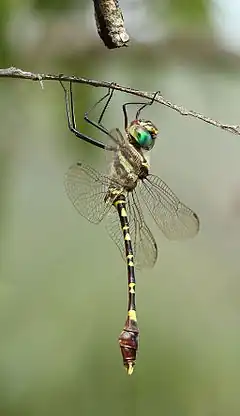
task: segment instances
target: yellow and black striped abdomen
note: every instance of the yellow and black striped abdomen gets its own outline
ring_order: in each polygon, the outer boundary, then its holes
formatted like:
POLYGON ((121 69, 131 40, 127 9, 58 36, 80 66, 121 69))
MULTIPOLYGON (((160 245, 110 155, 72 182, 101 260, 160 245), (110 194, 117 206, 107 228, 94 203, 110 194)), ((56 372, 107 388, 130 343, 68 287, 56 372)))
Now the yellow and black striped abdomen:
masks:
POLYGON ((129 225, 126 208, 126 201, 125 196, 121 194, 115 201, 114 204, 118 212, 124 239, 127 266, 128 278, 128 315, 125 324, 124 328, 119 337, 119 342, 122 354, 123 359, 123 363, 126 368, 129 375, 131 375, 136 361, 136 356, 138 348, 138 340, 139 330, 137 325, 136 308, 135 290, 136 282, 135 278, 134 261, 133 251, 132 247, 131 238, 129 231, 129 225))

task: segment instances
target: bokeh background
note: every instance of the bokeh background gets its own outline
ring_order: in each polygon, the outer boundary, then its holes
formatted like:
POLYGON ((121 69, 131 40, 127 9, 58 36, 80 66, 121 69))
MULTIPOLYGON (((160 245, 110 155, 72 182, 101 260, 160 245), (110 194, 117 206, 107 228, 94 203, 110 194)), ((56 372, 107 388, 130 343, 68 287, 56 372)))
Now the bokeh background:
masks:
MULTIPOLYGON (((57 82, 44 82, 44 90, 39 83, 23 80, 1 79, 0 110, 0 236, 1 254, 0 289, 0 416, 124 415, 207 416, 240 415, 240 167, 240 138, 201 122, 178 114, 157 104, 146 110, 146 116, 159 126, 160 137, 152 153, 152 171, 166 181, 176 194, 201 217, 201 231, 194 240, 183 242, 168 242, 149 218, 149 223, 159 245, 159 259, 154 269, 137 274, 137 293, 138 315, 141 334, 137 366, 132 377, 127 377, 122 365, 117 339, 125 320, 127 303, 125 266, 103 225, 93 226, 76 213, 65 193, 63 177, 69 166, 80 159, 103 171, 107 165, 104 152, 78 140, 68 132, 64 109, 63 91, 57 82)), ((121 1, 131 42, 130 48, 108 51, 96 34, 92 2, 85 0, 23 0, 19 2, 0 0, 0 51, 1 67, 14 66, 41 73, 63 73, 110 81, 149 91, 160 90, 167 99, 229 124, 239 124, 240 92, 240 6, 238 1, 216 0, 147 0, 121 1)), ((104 93, 103 89, 79 85, 74 86, 78 127, 88 134, 104 140, 104 136, 84 123, 82 115, 104 93)), ((121 103, 133 98, 117 92, 106 117, 106 126, 123 128, 121 103)))

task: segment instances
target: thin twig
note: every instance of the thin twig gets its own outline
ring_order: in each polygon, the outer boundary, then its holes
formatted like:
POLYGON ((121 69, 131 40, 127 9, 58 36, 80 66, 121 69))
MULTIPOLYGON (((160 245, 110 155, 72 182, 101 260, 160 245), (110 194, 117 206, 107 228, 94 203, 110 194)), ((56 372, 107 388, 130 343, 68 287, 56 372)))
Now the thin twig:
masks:
MULTIPOLYGON (((19 69, 14 67, 9 67, 11 68, 0 69, 0 77, 7 77, 12 78, 27 79, 40 82, 41 86, 43 81, 57 81, 61 78, 62 81, 71 81, 75 83, 80 83, 90 85, 96 87, 112 88, 116 90, 134 95, 143 98, 151 100, 154 96, 154 93, 150 93, 143 91, 138 90, 127 87, 111 82, 94 80, 80 77, 72 76, 49 74, 37 74, 19 69)), ((171 109, 176 111, 184 116, 191 117, 198 119, 216 127, 220 128, 236 135, 240 135, 240 125, 229 125, 210 118, 192 110, 188 110, 181 106, 172 103, 166 99, 159 93, 156 97, 154 101, 159 103, 171 109)))
POLYGON ((124 20, 123 16, 122 11, 119 6, 119 0, 93 0, 94 4, 95 16, 96 24, 99 35, 106 47, 110 49, 119 48, 124 46, 128 46, 129 36, 124 26, 124 20))

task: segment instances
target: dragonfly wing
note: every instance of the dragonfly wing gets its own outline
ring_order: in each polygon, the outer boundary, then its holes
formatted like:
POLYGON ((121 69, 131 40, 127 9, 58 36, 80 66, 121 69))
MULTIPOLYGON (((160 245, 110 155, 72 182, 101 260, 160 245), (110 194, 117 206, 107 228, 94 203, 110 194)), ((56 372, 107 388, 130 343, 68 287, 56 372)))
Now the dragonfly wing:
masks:
POLYGON ((110 136, 114 142, 121 146, 125 141, 125 139, 121 132, 118 128, 115 128, 110 131, 110 136))
MULTIPOLYGON (((137 195, 134 193, 128 195, 127 211, 129 223, 129 232, 131 239, 135 264, 137 269, 152 268, 157 260, 157 245, 153 236, 150 230, 144 221, 142 212, 137 195)), ((118 214, 114 207, 109 213, 107 217, 106 228, 109 235, 119 249, 123 259, 125 262, 126 255, 123 234, 118 214)))
MULTIPOLYGON (((120 220, 116 209, 115 207, 112 207, 111 212, 110 210, 106 218, 106 222, 105 226, 108 233, 110 237, 116 245, 118 248, 124 261, 125 261, 126 258, 124 241, 123 236, 123 232, 121 228, 120 220)), ((132 237, 133 231, 131 229, 130 234, 132 237)))
POLYGON ((106 203, 105 199, 111 180, 107 176, 102 174, 94 169, 80 162, 78 162, 70 167, 65 176, 65 186, 67 194, 76 209, 80 214, 91 222, 96 224, 99 223, 110 209, 113 202, 113 198, 108 198, 106 203))
POLYGON ((139 185, 139 192, 154 220, 166 237, 171 240, 177 240, 195 236, 199 230, 199 218, 192 210, 182 203, 164 181, 163 181, 158 177, 154 175, 150 175, 139 185))
POLYGON ((148 268, 152 268, 155 264, 157 259, 158 253, 157 245, 153 235, 151 231, 145 222, 139 198, 136 192, 132 192, 129 196, 128 204, 130 213, 130 222, 134 224, 134 238, 133 243, 134 247, 136 268, 141 269, 148 268))
POLYGON ((123 144, 124 138, 121 133, 116 127, 115 129, 112 129, 109 133, 110 138, 111 136, 111 144, 113 140, 116 145, 116 150, 113 154, 113 152, 105 152, 105 156, 106 164, 109 168, 110 171, 113 161, 116 156, 116 152, 123 144))

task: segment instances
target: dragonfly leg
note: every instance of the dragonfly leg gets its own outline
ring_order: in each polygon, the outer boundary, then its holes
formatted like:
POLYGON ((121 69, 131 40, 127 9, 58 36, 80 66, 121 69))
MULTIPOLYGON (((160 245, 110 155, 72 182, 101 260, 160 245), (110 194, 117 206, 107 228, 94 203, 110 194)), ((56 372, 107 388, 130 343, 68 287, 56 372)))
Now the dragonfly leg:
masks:
POLYGON ((85 113, 84 118, 88 123, 97 128, 109 136, 109 130, 108 130, 103 126, 102 121, 104 115, 107 109, 112 98, 114 93, 114 89, 110 86, 107 93, 99 100, 95 103, 93 107, 87 112, 85 113), (90 113, 103 101, 107 98, 108 96, 108 98, 103 108, 97 121, 97 122, 94 121, 89 118, 89 113, 90 113))
POLYGON ((158 94, 162 94, 161 93, 160 91, 157 91, 152 98, 151 101, 144 104, 139 108, 136 114, 136 119, 138 119, 142 110, 147 106, 151 106, 154 102, 158 94))
POLYGON ((154 95, 150 102, 128 102, 124 104, 123 104, 122 108, 124 116, 124 121, 125 131, 127 128, 129 123, 128 122, 127 106, 132 105, 141 105, 141 106, 138 110, 135 118, 138 119, 141 111, 147 106, 149 106, 153 104, 156 98, 156 97, 160 92, 161 91, 157 91, 154 95))
POLYGON ((96 140, 84 134, 77 130, 77 128, 75 118, 74 102, 73 97, 72 84, 71 80, 69 83, 70 85, 69 92, 68 90, 65 86, 61 79, 60 78, 60 83, 64 91, 65 101, 65 106, 68 125, 69 130, 77 137, 84 141, 94 145, 105 150, 112 150, 116 149, 112 146, 107 145, 102 142, 96 140))

